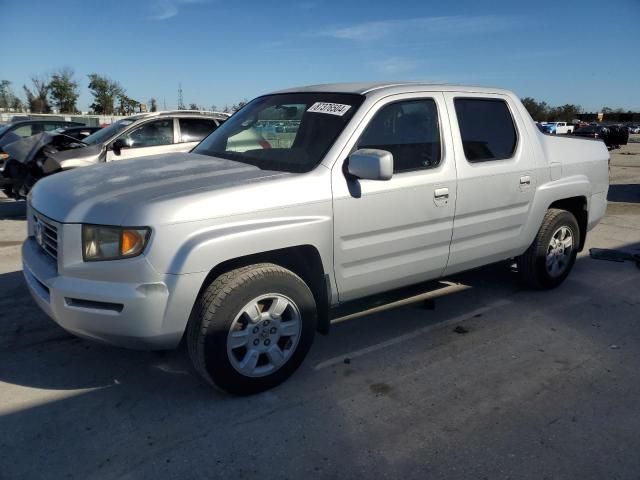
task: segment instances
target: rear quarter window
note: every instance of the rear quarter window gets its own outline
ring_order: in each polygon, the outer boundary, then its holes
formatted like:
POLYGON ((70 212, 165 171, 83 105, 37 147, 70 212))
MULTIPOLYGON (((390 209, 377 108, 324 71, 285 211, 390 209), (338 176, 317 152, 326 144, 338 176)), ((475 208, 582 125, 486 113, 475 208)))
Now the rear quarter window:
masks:
POLYGON ((514 154, 517 142, 517 134, 513 119, 507 103, 501 99, 469 98, 456 98, 454 102, 463 146, 467 160, 472 163, 506 159, 511 158, 514 154))
POLYGON ((216 129, 218 125, 213 119, 189 118, 179 118, 181 137, 181 142, 191 142, 200 141, 203 139, 216 129))

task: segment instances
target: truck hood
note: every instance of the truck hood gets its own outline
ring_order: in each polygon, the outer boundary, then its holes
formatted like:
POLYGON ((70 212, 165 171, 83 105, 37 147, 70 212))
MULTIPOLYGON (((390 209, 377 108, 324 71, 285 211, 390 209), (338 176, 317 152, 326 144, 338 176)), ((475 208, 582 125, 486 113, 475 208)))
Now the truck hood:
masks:
MULTIPOLYGON (((91 223, 107 225, 150 225, 154 222, 167 223, 194 220, 194 209, 188 209, 194 200, 205 197, 209 199, 214 192, 251 182, 259 182, 265 179, 290 175, 286 173, 262 170, 254 166, 220 158, 188 153, 175 153, 113 162, 62 172, 40 180, 31 192, 30 205, 43 215, 62 223, 91 223)), ((201 218, 210 218, 227 213, 232 213, 233 205, 204 210, 199 209, 197 213, 201 218)))

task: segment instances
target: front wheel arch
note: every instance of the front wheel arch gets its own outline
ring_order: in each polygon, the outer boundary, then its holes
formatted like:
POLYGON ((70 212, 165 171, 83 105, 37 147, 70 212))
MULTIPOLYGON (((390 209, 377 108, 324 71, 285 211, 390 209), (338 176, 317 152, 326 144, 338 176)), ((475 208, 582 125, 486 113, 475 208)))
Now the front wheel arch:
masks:
POLYGON ((235 269, 259 263, 270 263, 284 268, 291 271, 297 275, 308 285, 314 296, 318 313, 317 331, 322 334, 328 334, 330 325, 329 312, 331 301, 331 282, 329 273, 325 272, 320 254, 315 246, 307 244, 297 246, 245 255, 223 261, 211 269, 204 280, 196 298, 200 296, 213 281, 221 275, 235 269))

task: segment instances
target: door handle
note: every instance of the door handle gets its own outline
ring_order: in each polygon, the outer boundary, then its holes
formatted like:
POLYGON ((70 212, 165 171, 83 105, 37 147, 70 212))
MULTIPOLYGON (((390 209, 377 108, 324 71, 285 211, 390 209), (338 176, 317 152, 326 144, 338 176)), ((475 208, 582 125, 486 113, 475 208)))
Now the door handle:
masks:
POLYGON ((434 190, 434 198, 437 199, 445 199, 449 198, 449 189, 445 187, 446 188, 439 188, 434 190))
POLYGON ((527 186, 531 184, 531 177, 530 175, 520 176, 520 185, 523 186, 527 186))

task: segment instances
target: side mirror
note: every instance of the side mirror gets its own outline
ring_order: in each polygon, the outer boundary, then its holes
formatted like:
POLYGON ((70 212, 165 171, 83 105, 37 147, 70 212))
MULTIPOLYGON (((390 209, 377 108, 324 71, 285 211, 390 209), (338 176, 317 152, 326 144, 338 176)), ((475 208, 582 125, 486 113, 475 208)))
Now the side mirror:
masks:
POLYGON ((353 153, 348 160, 348 173, 360 179, 377 180, 390 180, 393 174, 393 155, 388 151, 376 149, 360 149, 353 153))
POLYGON ((119 156, 120 155, 123 148, 127 148, 126 142, 121 138, 119 138, 113 142, 112 147, 111 147, 114 154, 119 156))

